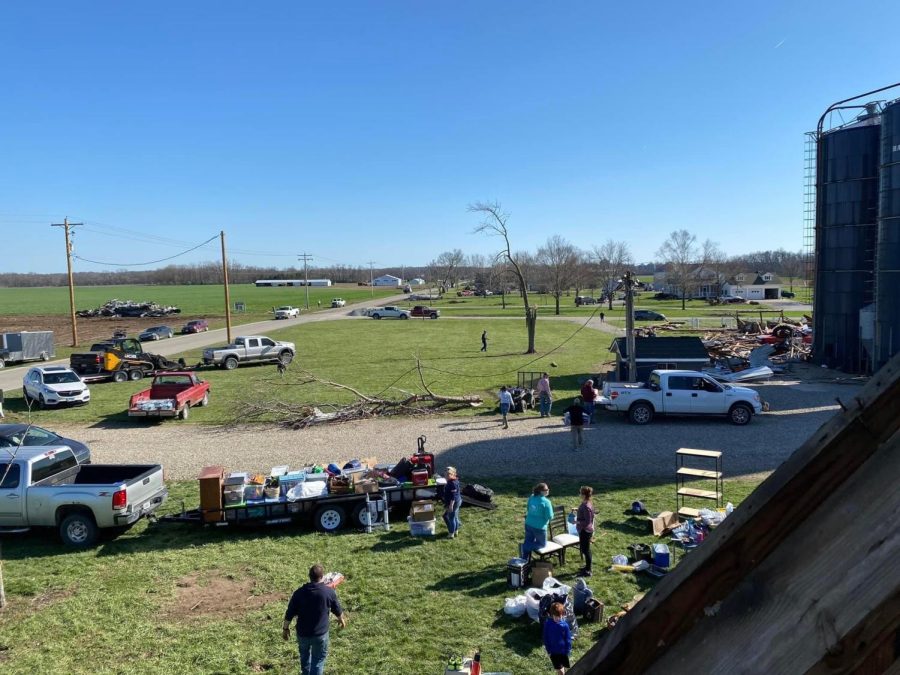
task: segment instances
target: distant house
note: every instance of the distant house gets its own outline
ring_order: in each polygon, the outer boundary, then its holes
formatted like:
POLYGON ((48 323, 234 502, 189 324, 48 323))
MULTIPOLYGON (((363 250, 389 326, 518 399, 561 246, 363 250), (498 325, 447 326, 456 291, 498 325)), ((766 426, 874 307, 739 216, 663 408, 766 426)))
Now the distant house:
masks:
POLYGON ((402 281, 400 278, 392 275, 384 275, 374 278, 372 284, 374 286, 397 287, 401 285, 402 281))
MULTIPOLYGON (((284 280, 256 280, 254 284, 258 287, 298 286, 305 286, 307 283, 305 280, 282 279, 284 280)), ((327 279, 309 279, 308 285, 312 287, 330 287, 332 284, 331 280, 327 279)))
POLYGON ((425 280, 421 278, 417 277, 409 281, 410 286, 418 286, 425 285, 425 280))
MULTIPOLYGON (((699 370, 710 364, 710 357, 700 338, 692 336, 680 337, 635 337, 635 362, 637 374, 636 381, 646 381, 652 370, 699 370)), ((627 341, 625 337, 615 338, 609 350, 616 354, 616 368, 615 373, 617 381, 628 381, 628 358, 627 341)))
MULTIPOLYGON (((688 273, 688 290, 686 296, 688 298, 704 299, 718 296, 722 294, 723 285, 727 278, 718 271, 705 267, 699 266, 688 273)), ((671 281, 671 275, 665 271, 654 272, 652 288, 656 291, 681 296, 682 292, 681 285, 671 281)))
POLYGON ((747 300, 771 300, 781 298, 782 282, 778 276, 773 273, 755 272, 743 272, 736 274, 722 287, 725 294, 743 298, 747 300))

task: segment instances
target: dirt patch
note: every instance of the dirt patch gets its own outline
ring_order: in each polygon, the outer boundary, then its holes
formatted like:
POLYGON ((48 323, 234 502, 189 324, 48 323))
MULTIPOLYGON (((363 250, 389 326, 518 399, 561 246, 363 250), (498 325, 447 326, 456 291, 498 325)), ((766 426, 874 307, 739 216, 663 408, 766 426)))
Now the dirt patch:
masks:
POLYGON ((31 596, 7 596, 8 603, 4 611, 8 613, 17 615, 38 613, 76 594, 73 589, 48 589, 39 594, 31 596))
POLYGON ((254 593, 257 583, 251 577, 243 575, 214 573, 207 575, 196 573, 177 580, 175 597, 171 604, 162 611, 163 618, 178 621, 189 621, 201 618, 228 619, 242 617, 251 611, 261 608, 270 603, 285 600, 287 596, 283 593, 254 593))

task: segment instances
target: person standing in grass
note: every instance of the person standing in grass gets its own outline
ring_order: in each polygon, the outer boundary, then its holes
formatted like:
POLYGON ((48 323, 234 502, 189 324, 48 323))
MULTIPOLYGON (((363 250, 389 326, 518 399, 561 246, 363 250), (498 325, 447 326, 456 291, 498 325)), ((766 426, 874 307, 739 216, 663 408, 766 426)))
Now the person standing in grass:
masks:
POLYGON ((513 399, 511 394, 505 385, 501 387, 499 394, 499 402, 500 412, 502 419, 502 429, 508 429, 508 416, 513 404, 513 399))
POLYGON ((581 387, 581 394, 584 404, 584 408, 589 417, 590 423, 593 423, 595 407, 595 400, 597 392, 592 378, 588 378, 581 387))
POLYGON ((448 530, 448 537, 452 539, 456 537, 458 531, 460 526, 459 517, 459 512, 462 503, 462 499, 457 471, 454 467, 448 466, 445 472, 446 482, 443 493, 443 500, 444 509, 443 518, 448 530))
POLYGON ((348 621, 334 589, 322 583, 325 568, 320 564, 314 564, 309 571, 310 582, 295 590, 290 600, 284 617, 282 635, 285 641, 289 640, 291 621, 296 618, 296 631, 302 675, 323 675, 329 647, 329 611, 338 618, 341 628, 346 628, 348 621))
POLYGON ((595 512, 592 501, 593 489, 589 486, 581 486, 580 491, 582 502, 578 508, 576 516, 576 529, 578 533, 580 553, 584 558, 585 564, 578 574, 584 577, 592 577, 592 561, 591 544, 593 540, 595 512))
POLYGON ((484 330, 481 337, 482 346, 480 351, 485 352, 487 351, 487 332, 488 331, 484 330))
POLYGON ((550 606, 549 615, 543 624, 543 641, 545 649, 550 657, 553 667, 558 675, 564 675, 570 666, 569 656, 571 651, 572 643, 571 630, 565 618, 565 608, 562 603, 556 602, 550 606))
POLYGON ((540 416, 543 418, 552 416, 550 412, 552 404, 552 395, 548 372, 543 372, 541 377, 538 383, 537 388, 539 399, 540 416))
POLYGON ((564 412, 569 414, 569 421, 570 425, 573 449, 578 450, 583 446, 583 428, 585 411, 582 405, 581 397, 576 397, 573 402, 564 412))
POLYGON ((548 498, 549 488, 546 483, 539 483, 533 489, 533 494, 528 500, 526 508, 525 529, 525 540, 521 547, 521 556, 530 561, 532 551, 540 550, 547 544, 547 528, 553 517, 553 506, 548 498))

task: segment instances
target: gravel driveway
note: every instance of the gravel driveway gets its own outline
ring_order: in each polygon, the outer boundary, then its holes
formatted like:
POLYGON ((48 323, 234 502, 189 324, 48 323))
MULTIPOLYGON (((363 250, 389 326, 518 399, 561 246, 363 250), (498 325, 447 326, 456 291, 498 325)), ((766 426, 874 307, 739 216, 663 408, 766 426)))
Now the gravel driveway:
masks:
POLYGON ((683 447, 724 450, 725 477, 771 472, 839 408, 834 398, 849 399, 858 391, 858 386, 785 380, 757 387, 763 398, 771 403, 772 411, 757 417, 746 427, 735 427, 723 419, 659 418, 645 428, 629 425, 622 416, 602 412, 598 423, 586 429, 584 449, 576 454, 570 447, 569 428, 562 426, 558 417, 543 420, 535 413, 511 416, 510 430, 500 430, 497 416, 461 417, 439 416, 425 418, 376 420, 297 431, 265 426, 212 427, 168 421, 155 425, 106 428, 97 426, 54 426, 57 432, 89 443, 97 463, 162 462, 170 479, 193 479, 204 465, 220 464, 231 470, 265 470, 282 464, 298 467, 313 463, 344 462, 352 458, 375 456, 379 461, 393 462, 416 449, 416 437, 426 434, 428 450, 436 454, 440 466, 455 465, 465 477, 518 476, 538 480, 561 476, 626 479, 653 482, 672 482, 676 449, 683 447))

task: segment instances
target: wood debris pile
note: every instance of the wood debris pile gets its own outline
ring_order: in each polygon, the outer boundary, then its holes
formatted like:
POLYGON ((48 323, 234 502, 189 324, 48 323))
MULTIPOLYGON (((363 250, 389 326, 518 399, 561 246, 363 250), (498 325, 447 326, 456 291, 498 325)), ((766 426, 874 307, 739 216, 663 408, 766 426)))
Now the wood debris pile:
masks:
POLYGON ((174 306, 163 306, 151 301, 137 301, 112 299, 98 308, 76 311, 77 316, 84 318, 107 317, 162 317, 180 313, 181 309, 174 306))
POLYGON ((811 333, 808 329, 809 316, 803 318, 807 320, 792 320, 784 317, 777 321, 768 321, 764 322, 737 320, 738 330, 709 331, 703 336, 702 341, 710 355, 714 360, 732 367, 782 366, 792 360, 808 360, 811 355, 811 333), (756 362, 752 355, 754 351, 762 355, 763 362, 756 362), (767 344, 771 349, 759 350, 767 344))

